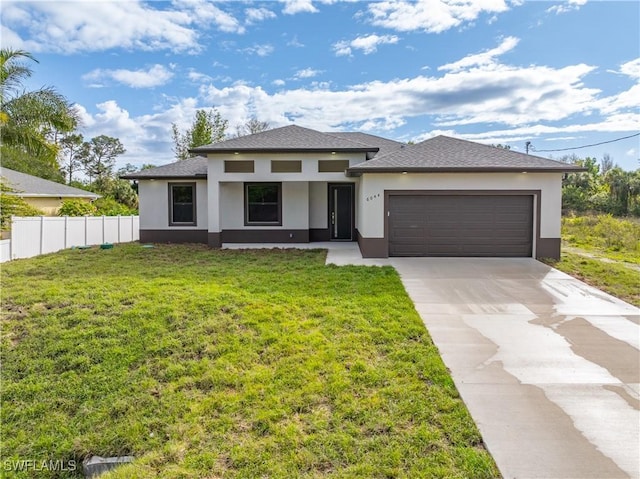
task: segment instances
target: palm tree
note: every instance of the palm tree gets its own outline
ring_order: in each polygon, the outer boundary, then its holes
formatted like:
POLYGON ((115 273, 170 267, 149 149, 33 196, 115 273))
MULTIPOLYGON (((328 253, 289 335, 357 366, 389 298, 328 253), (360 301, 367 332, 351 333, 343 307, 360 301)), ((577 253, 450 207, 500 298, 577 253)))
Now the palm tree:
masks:
POLYGON ((78 123, 78 113, 65 97, 50 87, 27 92, 22 84, 34 73, 25 61, 38 61, 27 51, 2 48, 0 52, 0 142, 3 164, 7 167, 44 177, 59 178, 57 155, 59 150, 56 140, 57 134, 74 130, 78 123))

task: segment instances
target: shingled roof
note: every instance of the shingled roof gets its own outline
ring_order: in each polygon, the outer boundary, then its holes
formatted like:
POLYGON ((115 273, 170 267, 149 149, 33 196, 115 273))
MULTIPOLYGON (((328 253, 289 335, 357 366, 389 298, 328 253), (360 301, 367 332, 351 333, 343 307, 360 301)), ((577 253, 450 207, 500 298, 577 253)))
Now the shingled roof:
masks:
POLYGON ((173 163, 144 170, 126 175, 121 176, 121 178, 128 179, 161 179, 180 178, 195 179, 207 177, 207 158, 201 156, 198 156, 178 161, 173 163))
POLYGON ((10 187, 14 190, 13 194, 22 197, 26 197, 87 198, 96 199, 101 197, 98 194, 62 184, 6 168, 1 166, 0 171, 0 176, 4 178, 10 187))
POLYGON ((333 134, 328 134, 295 125, 290 125, 228 140, 194 148, 189 151, 196 153, 261 152, 325 152, 330 151, 353 152, 379 152, 379 147, 343 138, 333 134))
POLYGON ((414 145, 409 145, 382 156, 378 155, 372 160, 353 166, 347 170, 348 176, 356 176, 365 173, 404 172, 520 172, 528 171, 535 172, 569 172, 586 171, 583 168, 557 161, 465 140, 442 136, 437 136, 414 145))

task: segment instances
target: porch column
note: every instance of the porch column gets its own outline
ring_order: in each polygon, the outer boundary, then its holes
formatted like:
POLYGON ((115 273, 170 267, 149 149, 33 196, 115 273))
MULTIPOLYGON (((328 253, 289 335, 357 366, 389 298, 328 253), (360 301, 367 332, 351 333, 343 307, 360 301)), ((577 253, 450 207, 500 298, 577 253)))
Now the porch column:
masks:
POLYGON ((221 248, 220 219, 220 191, 219 182, 214 180, 210 175, 207 184, 208 218, 208 246, 215 248, 221 248))

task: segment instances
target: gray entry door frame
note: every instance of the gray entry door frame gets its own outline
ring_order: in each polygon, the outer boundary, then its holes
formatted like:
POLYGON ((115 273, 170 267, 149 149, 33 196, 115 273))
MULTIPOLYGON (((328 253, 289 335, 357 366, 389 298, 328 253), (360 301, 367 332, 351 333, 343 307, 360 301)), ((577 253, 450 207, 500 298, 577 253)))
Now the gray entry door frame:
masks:
POLYGON ((330 239, 333 241, 352 241, 354 237, 355 189, 353 183, 333 183, 328 185, 329 207, 329 219, 330 239))

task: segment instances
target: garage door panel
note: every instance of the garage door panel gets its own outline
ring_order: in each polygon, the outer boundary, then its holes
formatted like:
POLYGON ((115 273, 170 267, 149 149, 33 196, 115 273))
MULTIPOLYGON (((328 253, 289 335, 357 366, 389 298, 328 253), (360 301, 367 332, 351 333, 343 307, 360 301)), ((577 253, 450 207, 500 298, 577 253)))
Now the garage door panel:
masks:
POLYGON ((393 250, 390 254, 393 256, 410 256, 408 257, 422 256, 423 246, 422 244, 400 244, 396 243, 393 247, 393 250))
POLYGON ((393 256, 531 256, 532 250, 533 222, 533 197, 529 195, 391 195, 389 201, 389 253, 393 256))
POLYGON ((401 243, 422 243, 425 236, 423 229, 405 229, 398 232, 391 238, 396 242, 401 243))

